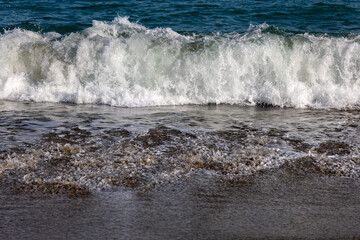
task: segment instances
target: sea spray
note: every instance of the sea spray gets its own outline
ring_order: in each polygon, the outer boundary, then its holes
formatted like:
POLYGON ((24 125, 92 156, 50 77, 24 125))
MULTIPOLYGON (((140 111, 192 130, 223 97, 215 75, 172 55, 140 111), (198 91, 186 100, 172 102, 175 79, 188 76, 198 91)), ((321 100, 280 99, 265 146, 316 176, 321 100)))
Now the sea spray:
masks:
POLYGON ((219 34, 180 34, 168 28, 149 29, 136 23, 129 22, 128 18, 118 17, 111 22, 93 21, 93 26, 80 32, 63 35, 55 33, 40 33, 18 29, 7 31, 0 35, 0 99, 20 101, 90 103, 129 107, 168 105, 221 103, 245 105, 266 104, 278 106, 295 107, 335 108, 356 107, 360 102, 360 39, 359 35, 345 36, 335 36, 289 33, 265 24, 250 29, 244 33, 219 34))

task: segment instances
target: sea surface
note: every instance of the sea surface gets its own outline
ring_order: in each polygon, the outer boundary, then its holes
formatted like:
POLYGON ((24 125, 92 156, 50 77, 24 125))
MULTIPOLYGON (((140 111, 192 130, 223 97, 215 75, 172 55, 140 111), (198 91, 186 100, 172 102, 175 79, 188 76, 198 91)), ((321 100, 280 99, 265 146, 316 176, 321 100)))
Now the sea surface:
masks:
POLYGON ((0 1, 0 239, 65 239, 294 239, 357 239, 360 235, 360 1, 254 1, 204 1, 130 1, 0 1))

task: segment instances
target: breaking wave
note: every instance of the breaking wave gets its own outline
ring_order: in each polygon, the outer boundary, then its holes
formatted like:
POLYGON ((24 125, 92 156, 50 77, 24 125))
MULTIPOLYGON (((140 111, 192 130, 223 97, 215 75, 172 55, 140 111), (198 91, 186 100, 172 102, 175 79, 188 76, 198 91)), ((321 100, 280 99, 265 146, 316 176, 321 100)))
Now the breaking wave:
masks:
POLYGON ((93 21, 93 26, 80 32, 63 35, 55 33, 41 33, 19 29, 7 31, 0 35, 0 99, 19 101, 88 103, 103 104, 125 107, 133 107, 163 105, 198 104, 217 103, 247 105, 266 104, 285 107, 345 108, 358 106, 360 102, 360 35, 336 36, 289 33, 268 25, 252 26, 244 33, 219 34, 198 34, 192 33, 180 34, 168 28, 149 29, 136 23, 132 23, 125 17, 118 17, 111 22, 93 21))

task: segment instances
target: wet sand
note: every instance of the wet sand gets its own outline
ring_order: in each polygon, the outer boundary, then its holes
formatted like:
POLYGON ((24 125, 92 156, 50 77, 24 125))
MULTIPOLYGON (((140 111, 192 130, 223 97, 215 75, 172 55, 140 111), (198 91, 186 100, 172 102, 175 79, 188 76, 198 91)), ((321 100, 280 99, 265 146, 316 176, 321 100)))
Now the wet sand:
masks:
POLYGON ((244 107, 224 105, 164 107, 126 109, 107 106, 3 102, 1 104, 0 147, 0 238, 9 239, 45 238, 96 239, 102 238, 129 239, 261 239, 265 238, 282 239, 302 238, 309 239, 348 239, 360 237, 360 197, 359 110, 292 109, 269 107, 244 107))
POLYGON ((210 174, 204 172, 189 180, 164 186, 154 191, 140 192, 129 190, 106 191, 71 199, 65 195, 55 195, 44 197, 33 197, 23 193, 15 194, 1 194, 0 200, 1 222, 0 239, 46 239, 50 237, 54 239, 180 239, 326 239, 355 239, 360 237, 360 184, 358 180, 339 177, 329 177, 313 174, 295 175, 286 171, 277 171, 246 179, 230 185, 221 181, 214 181, 210 174))

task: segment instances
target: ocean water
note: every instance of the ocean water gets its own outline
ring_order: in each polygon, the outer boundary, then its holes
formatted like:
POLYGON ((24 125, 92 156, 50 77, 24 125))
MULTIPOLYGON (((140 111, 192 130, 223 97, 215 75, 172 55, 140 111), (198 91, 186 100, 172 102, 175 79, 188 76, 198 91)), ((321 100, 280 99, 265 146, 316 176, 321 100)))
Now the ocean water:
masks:
POLYGON ((89 3, 79 2, 56 3, 51 1, 23 3, 24 2, 1 3, 0 15, 5 17, 0 21, 2 29, 0 40, 0 87, 0 98, 4 100, 46 102, 67 102, 79 104, 102 104, 125 107, 196 104, 227 104, 250 105, 264 104, 285 107, 312 108, 355 108, 359 105, 360 77, 359 33, 359 2, 309 2, 305 5, 299 1, 267 3, 222 1, 218 2, 196 1, 190 4, 185 2, 130 2, 121 5, 110 1, 89 3))
POLYGON ((282 238, 360 238, 360 137, 360 1, 204 1, 131 1, 0 1, 0 216, 0 238, 47 238, 50 234, 59 238, 177 239, 282 238))

